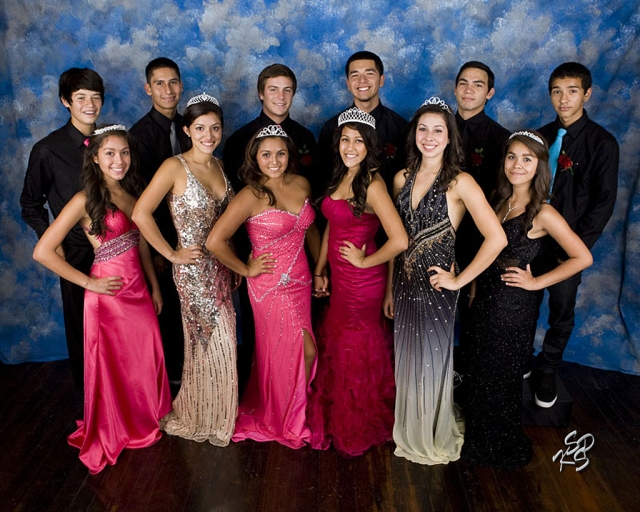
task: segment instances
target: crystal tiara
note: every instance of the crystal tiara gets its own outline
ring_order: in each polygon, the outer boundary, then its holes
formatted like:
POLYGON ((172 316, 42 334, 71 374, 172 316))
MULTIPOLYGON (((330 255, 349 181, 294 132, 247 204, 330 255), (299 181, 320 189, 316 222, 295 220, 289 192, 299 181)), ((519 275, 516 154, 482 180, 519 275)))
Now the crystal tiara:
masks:
POLYGON ((542 139, 533 133, 528 131, 519 131, 512 133, 509 138, 509 140, 513 138, 514 136, 518 136, 519 135, 528 137, 534 140, 544 146, 544 143, 542 139))
POLYGON ((370 126, 375 129, 376 127, 376 122, 374 117, 367 113, 361 110, 356 107, 353 107, 341 113, 338 119, 338 127, 339 127, 346 123, 353 122, 366 124, 370 126))
POLYGON ((443 109, 450 113, 451 113, 451 109, 450 108, 446 103, 446 102, 439 98, 434 96, 424 101, 424 103, 420 106, 423 107, 429 105, 435 105, 439 106, 443 109))
POLYGON ((219 104, 218 100, 214 97, 208 94, 203 92, 202 94, 192 97, 187 103, 187 107, 202 102, 210 102, 218 106, 219 106, 219 104))
POLYGON ((91 135, 93 136, 100 135, 107 132, 112 131, 126 131, 126 127, 124 125, 118 124, 111 124, 113 125, 108 125, 94 130, 91 135))
POLYGON ((269 137, 273 136, 278 137, 288 138, 287 134, 280 125, 269 125, 261 130, 256 136, 256 138, 269 137))

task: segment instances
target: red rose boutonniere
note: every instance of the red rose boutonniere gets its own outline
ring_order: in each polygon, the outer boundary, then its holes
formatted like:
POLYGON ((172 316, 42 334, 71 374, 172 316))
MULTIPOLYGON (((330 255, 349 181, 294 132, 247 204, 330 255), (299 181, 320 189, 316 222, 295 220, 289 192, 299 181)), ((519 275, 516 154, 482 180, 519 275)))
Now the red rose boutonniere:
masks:
POLYGON ((313 161, 313 159, 307 146, 308 145, 304 145, 302 149, 299 149, 299 160, 300 164, 306 167, 308 167, 312 165, 313 161))
POLYGON ((472 153, 470 159, 472 167, 473 166, 479 166, 483 164, 484 157, 483 152, 483 148, 476 148, 474 153, 472 153))
POLYGON ((558 168, 561 172, 565 171, 569 171, 573 176, 573 168, 574 164, 568 155, 562 150, 562 154, 558 158, 558 168))
POLYGON ((397 149, 395 145, 389 143, 384 147, 384 152, 387 157, 391 159, 395 157, 397 153, 397 149))

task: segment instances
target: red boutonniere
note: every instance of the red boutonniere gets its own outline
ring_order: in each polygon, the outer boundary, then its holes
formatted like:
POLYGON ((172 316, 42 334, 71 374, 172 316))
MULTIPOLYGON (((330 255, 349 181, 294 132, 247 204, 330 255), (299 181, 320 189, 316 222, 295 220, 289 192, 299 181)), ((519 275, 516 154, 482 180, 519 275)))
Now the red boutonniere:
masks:
POLYGON ((300 164, 306 167, 311 166, 313 162, 313 159, 307 147, 307 145, 304 145, 302 149, 299 149, 299 160, 300 164))
POLYGON ((384 150, 385 154, 388 158, 393 158, 397 155, 397 150, 396 146, 390 143, 389 143, 385 146, 384 150))
POLYGON ((482 165, 484 158, 483 152, 483 148, 476 148, 474 153, 471 154, 471 158, 470 158, 472 167, 473 166, 478 166, 482 165))
POLYGON ((562 154, 558 158, 558 167, 561 172, 565 171, 569 171, 573 176, 573 166, 574 164, 568 155, 562 150, 562 154))

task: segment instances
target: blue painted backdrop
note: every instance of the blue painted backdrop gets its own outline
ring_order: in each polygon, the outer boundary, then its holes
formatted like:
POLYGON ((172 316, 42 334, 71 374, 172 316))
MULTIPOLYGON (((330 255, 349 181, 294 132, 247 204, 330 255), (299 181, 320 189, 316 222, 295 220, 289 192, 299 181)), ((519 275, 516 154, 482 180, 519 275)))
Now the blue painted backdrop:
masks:
POLYGON ((622 147, 618 204, 606 232, 594 248, 595 265, 586 272, 579 297, 577 326, 565 358, 593 366, 640 374, 640 197, 638 181, 640 158, 639 8, 637 0, 587 0, 580 2, 493 0, 489 1, 367 0, 348 6, 337 0, 173 0, 5 0, 0 7, 0 28, 4 42, 0 50, 0 177, 0 356, 3 362, 40 361, 66 357, 57 278, 30 260, 36 236, 20 219, 19 198, 29 152, 35 142, 68 120, 56 94, 59 73, 72 66, 91 66, 103 76, 107 93, 101 121, 118 121, 130 126, 149 109, 149 101, 143 90, 143 70, 148 61, 163 54, 175 59, 182 69, 186 98, 205 90, 220 99, 226 116, 226 136, 256 115, 260 107, 254 84, 260 69, 273 62, 284 62, 294 69, 300 82, 291 116, 309 126, 317 134, 322 122, 350 103, 342 69, 345 61, 354 50, 367 49, 380 54, 387 68, 382 101, 408 118, 426 96, 438 95, 453 103, 453 80, 460 65, 467 60, 483 60, 495 70, 497 92, 487 111, 507 128, 538 127, 554 119, 545 84, 552 69, 562 61, 577 60, 589 66, 594 76, 594 94, 588 105, 589 114, 614 134, 622 147))

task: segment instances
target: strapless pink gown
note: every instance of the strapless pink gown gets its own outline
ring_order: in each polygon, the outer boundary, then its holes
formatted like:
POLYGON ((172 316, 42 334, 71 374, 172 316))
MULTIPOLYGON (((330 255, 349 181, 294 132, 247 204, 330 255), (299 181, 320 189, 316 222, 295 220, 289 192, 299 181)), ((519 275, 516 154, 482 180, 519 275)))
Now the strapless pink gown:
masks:
POLYGON ((382 305, 387 281, 387 264, 365 269, 356 268, 340 256, 339 249, 343 241, 350 241, 359 248, 366 244, 366 255, 377 251, 374 238, 381 223, 375 214, 363 213, 359 218, 354 216, 347 201, 327 198, 322 202, 322 211, 329 222, 328 259, 330 270, 331 295, 328 310, 317 332, 319 357, 318 368, 309 407, 309 424, 312 430, 312 448, 327 449, 331 442, 342 456, 357 456, 373 446, 381 444, 392 438, 395 394, 392 352, 392 332, 383 315, 382 305))
POLYGON ((147 286, 138 251, 140 232, 122 211, 108 212, 105 220, 107 231, 100 247, 95 250, 95 261, 90 274, 96 277, 122 276, 124 286, 113 296, 86 291, 84 306, 84 394, 84 419, 77 421, 78 429, 68 437, 69 444, 80 449, 80 459, 93 475, 99 472, 108 464, 113 466, 123 449, 148 447, 160 439, 159 419, 171 411, 171 397, 165 368, 161 338, 157 319, 147 286))
MULTIPOLYGON (((249 295, 255 320, 255 352, 250 379, 240 405, 233 441, 252 439, 256 441, 275 441, 292 448, 301 448, 310 438, 310 431, 306 423, 307 390, 303 335, 305 330, 313 337, 311 321, 311 276, 304 248, 305 234, 316 216, 307 199, 298 215, 276 209, 269 209, 246 220, 246 226, 251 241, 254 258, 269 251, 278 262, 273 274, 263 274, 247 280, 249 295)), ((315 362, 310 377, 315 374, 315 362)))

